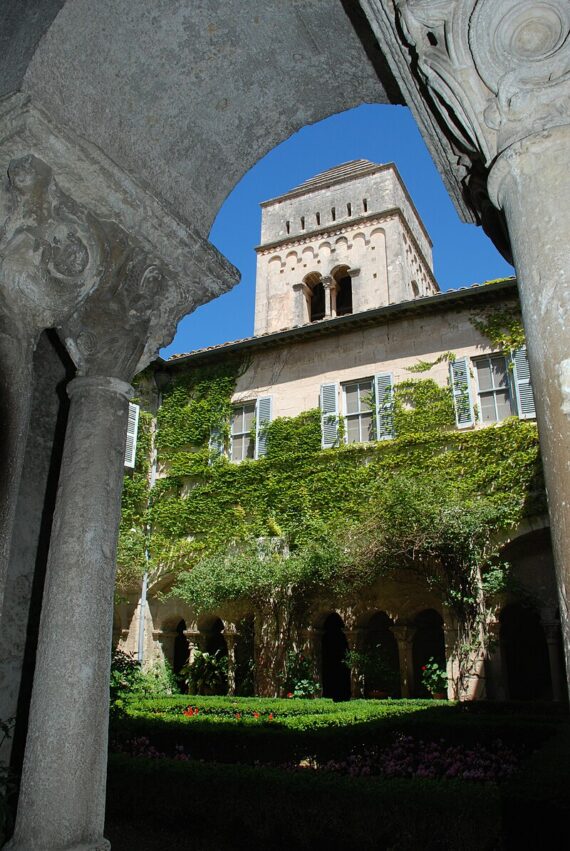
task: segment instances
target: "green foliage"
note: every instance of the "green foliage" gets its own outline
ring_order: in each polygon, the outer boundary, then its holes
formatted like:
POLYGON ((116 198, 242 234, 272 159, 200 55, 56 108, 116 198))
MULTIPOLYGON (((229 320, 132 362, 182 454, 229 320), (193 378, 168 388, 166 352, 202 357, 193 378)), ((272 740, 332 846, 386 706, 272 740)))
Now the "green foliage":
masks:
POLYGON ((228 658, 218 650, 214 653, 205 652, 195 649, 193 660, 182 668, 181 675, 185 680, 191 694, 201 695, 216 694, 225 694, 227 690, 228 664, 228 658))
POLYGON ((178 684, 170 666, 166 661, 143 671, 138 661, 134 659, 131 655, 115 649, 112 659, 110 681, 110 702, 112 715, 120 715, 124 712, 126 703, 130 700, 166 697, 179 692, 178 684))
POLYGON ((489 309, 483 318, 475 318, 471 320, 474 327, 489 340, 494 349, 509 351, 518 349, 525 345, 525 335, 519 307, 503 309, 489 309))
POLYGON ((472 647, 486 614, 486 599, 500 593, 507 574, 497 558, 500 533, 545 508, 536 424, 512 418, 497 426, 469 432, 455 431, 451 389, 428 379, 407 380, 394 387, 395 439, 321 450, 319 410, 308 411, 295 418, 280 418, 267 425, 267 457, 235 465, 212 455, 208 445, 212 428, 227 436, 233 387, 242 366, 235 362, 175 376, 158 415, 157 447, 165 476, 159 479, 149 500, 146 462, 138 458, 134 474, 126 480, 119 557, 121 587, 129 587, 146 568, 153 577, 169 575, 171 592, 191 604, 197 613, 217 609, 227 603, 244 601, 261 615, 266 627, 265 665, 272 669, 277 684, 286 673, 286 647, 296 646, 295 636, 310 603, 322 591, 348 601, 379 576, 402 569, 415 572, 469 627, 461 643, 472 647))
POLYGON ((243 366, 238 360, 216 365, 209 365, 180 374, 175 374, 169 388, 164 392, 162 404, 158 413, 158 426, 157 447, 160 461, 171 461, 180 450, 192 447, 204 448, 208 444, 212 430, 219 430, 222 436, 227 438, 229 421, 231 413, 231 398, 237 378, 243 366))
POLYGON ((348 650, 345 654, 343 661, 346 666, 355 671, 360 684, 361 691, 379 690, 391 693, 399 687, 399 673, 386 661, 382 646, 378 644, 373 650, 366 651, 356 650, 348 650))
POLYGON ((420 360, 415 364, 409 367, 405 367, 406 371, 413 373, 421 373, 429 371, 435 366, 443 362, 447 362, 450 363, 456 361, 456 355, 452 352, 447 351, 433 361, 428 361, 420 360))
POLYGON ((449 387, 442 387, 430 379, 402 381, 394 387, 394 425, 396 436, 402 437, 418 434, 426 435, 435 432, 452 429, 455 424, 455 416, 451 391, 449 387))
POLYGON ((308 698, 315 698, 320 690, 320 685, 317 679, 314 675, 313 664, 305 655, 292 651, 288 651, 285 664, 285 675, 282 682, 283 691, 286 697, 299 699, 308 698))
POLYGON ((447 690, 448 679, 446 671, 440 666, 432 655, 422 667, 421 683, 426 690, 432 694, 445 693, 447 690))
POLYGON ((266 428, 267 440, 267 458, 271 460, 289 458, 293 455, 308 455, 321 450, 321 413, 319 409, 313 409, 291 418, 278 418, 269 423, 266 428))

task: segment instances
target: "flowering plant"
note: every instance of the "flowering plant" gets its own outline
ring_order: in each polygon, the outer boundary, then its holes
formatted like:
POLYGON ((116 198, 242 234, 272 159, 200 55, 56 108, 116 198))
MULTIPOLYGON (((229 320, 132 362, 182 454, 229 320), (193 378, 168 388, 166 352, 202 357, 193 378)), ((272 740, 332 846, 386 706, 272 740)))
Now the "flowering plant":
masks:
POLYGON ((313 672, 313 662, 302 654, 298 654, 293 651, 288 651, 285 663, 286 669, 285 675, 282 679, 282 685, 284 693, 287 697, 296 698, 314 698, 320 693, 320 685, 313 672))
POLYGON ((421 679, 422 684, 426 690, 432 694, 437 693, 443 693, 447 691, 447 686, 448 680, 446 671, 437 663, 434 657, 430 657, 426 663, 421 668, 422 672, 421 679))

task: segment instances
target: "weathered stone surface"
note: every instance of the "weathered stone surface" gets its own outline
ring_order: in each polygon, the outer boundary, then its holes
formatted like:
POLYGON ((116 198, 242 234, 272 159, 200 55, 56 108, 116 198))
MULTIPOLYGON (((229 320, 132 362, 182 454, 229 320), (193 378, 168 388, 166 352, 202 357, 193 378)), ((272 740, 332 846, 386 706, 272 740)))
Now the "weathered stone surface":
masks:
POLYGON ((66 3, 40 44, 28 68, 23 87, 61 123, 100 147, 131 176, 142 175, 153 193, 185 220, 196 222, 205 235, 222 202, 238 180, 261 156, 306 124, 364 102, 387 102, 386 94, 338 0, 263 0, 227 0, 223 3, 200 0, 145 0, 144 4, 125 0, 77 0, 66 3))

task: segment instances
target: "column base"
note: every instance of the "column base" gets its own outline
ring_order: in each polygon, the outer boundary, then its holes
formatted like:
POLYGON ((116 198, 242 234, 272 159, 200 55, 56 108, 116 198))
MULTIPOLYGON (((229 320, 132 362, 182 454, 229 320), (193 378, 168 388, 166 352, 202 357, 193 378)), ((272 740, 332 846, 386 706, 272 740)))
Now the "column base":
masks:
POLYGON ((101 839, 86 843, 67 845, 50 845, 43 844, 30 846, 26 840, 20 841, 14 838, 4 845, 2 851, 34 851, 35 848, 38 851, 111 851, 111 842, 102 836, 101 839))

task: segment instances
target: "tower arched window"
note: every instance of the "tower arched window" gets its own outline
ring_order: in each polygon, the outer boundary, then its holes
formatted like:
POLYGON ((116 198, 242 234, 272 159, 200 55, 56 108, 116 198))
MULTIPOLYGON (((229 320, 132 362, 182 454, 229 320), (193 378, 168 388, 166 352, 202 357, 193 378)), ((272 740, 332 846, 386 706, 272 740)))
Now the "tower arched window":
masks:
POLYGON ((323 319, 325 315, 325 299, 326 295, 322 280, 320 280, 311 286, 310 305, 310 321, 313 322, 323 319))
POLYGON ((348 315, 353 313, 352 283, 352 279, 348 271, 348 267, 344 266, 333 273, 336 284, 336 316, 348 315))

